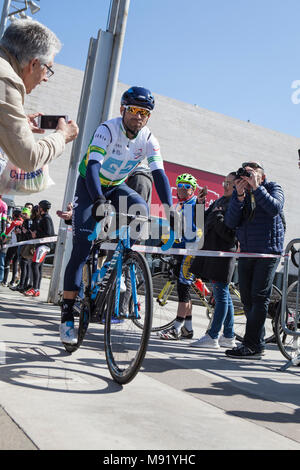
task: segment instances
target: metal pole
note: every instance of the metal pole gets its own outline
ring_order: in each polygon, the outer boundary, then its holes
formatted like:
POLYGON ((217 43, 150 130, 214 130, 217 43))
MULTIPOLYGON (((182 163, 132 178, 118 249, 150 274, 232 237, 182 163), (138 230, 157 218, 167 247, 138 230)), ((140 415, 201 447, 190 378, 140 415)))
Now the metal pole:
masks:
MULTIPOLYGON (((117 15, 114 22, 114 43, 110 69, 107 86, 103 111, 102 117, 102 121, 110 119, 116 91, 122 53, 126 29, 130 0, 118 0, 118 8, 117 15)), ((109 25, 112 27, 112 24, 109 25)))
MULTIPOLYGON (((100 30, 97 39, 91 39, 90 47, 78 114, 78 122, 80 130, 78 138, 74 141, 67 180, 63 207, 73 199, 78 173, 78 163, 83 156, 92 134, 102 121, 106 120, 112 106, 119 70, 129 4, 129 0, 113 0, 110 11, 108 26, 112 30, 104 32, 100 30)), ((54 269, 48 293, 48 302, 56 302, 58 298, 58 291, 61 287, 64 272, 71 250, 71 234, 61 220, 54 262, 54 269)))
POLYGON ((0 28, 0 39, 1 39, 4 33, 8 17, 11 3, 11 0, 4 0, 4 4, 3 6, 1 19, 0 28))

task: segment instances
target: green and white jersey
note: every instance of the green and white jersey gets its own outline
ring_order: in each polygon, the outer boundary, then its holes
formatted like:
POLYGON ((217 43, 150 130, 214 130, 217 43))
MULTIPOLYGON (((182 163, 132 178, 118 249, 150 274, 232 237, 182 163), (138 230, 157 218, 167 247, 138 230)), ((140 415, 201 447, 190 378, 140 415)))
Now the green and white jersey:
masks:
POLYGON ((121 184, 141 161, 147 158, 149 167, 151 171, 158 169, 164 169, 159 144, 157 140, 147 127, 142 128, 135 139, 129 139, 126 135, 122 122, 122 117, 109 120, 103 123, 96 129, 87 151, 79 166, 79 171, 82 177, 86 177, 86 169, 89 161, 92 160, 99 162, 101 166, 99 177, 102 186, 106 187, 121 184))

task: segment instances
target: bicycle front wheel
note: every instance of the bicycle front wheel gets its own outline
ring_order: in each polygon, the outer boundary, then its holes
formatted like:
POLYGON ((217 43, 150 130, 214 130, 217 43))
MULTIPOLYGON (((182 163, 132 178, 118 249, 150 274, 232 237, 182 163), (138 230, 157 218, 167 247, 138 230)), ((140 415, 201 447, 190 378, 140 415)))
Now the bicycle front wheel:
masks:
MULTIPOLYGON (((300 344, 300 338, 296 336, 287 334, 283 331, 281 323, 281 305, 279 305, 277 313, 275 323, 275 331, 276 339, 279 349, 283 356, 289 360, 291 360, 299 354, 300 344)), ((296 281, 288 287, 286 297, 285 320, 285 325, 292 331, 297 331, 300 325, 297 322, 297 313, 299 316, 299 310, 296 312, 297 298, 298 281, 296 281)))
POLYGON ((108 302, 108 309, 105 321, 105 347, 106 359, 109 370, 114 380, 120 384, 124 384, 130 382, 135 377, 141 366, 145 356, 151 331, 153 308, 153 295, 151 274, 147 263, 145 259, 141 254, 134 252, 130 252, 124 259, 122 267, 122 276, 126 289, 120 296, 119 305, 119 314, 116 314, 116 287, 117 281, 116 272, 113 273, 111 280, 111 287, 108 302), (139 319, 141 321, 142 327, 136 324, 139 319))

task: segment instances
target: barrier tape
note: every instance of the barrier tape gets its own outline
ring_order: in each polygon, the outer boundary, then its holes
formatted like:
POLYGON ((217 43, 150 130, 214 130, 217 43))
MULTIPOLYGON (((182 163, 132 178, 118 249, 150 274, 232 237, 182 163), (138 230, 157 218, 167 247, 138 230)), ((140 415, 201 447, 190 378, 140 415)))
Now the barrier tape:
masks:
MULTIPOLYGON (((152 254, 171 255, 182 255, 203 256, 218 257, 251 258, 274 258, 289 257, 289 254, 276 255, 276 254, 249 253, 231 252, 217 251, 174 248, 164 251, 159 247, 152 247, 141 245, 133 245, 132 249, 135 251, 152 254)), ((3 245, 3 248, 7 248, 29 244, 43 244, 57 241, 57 236, 52 236, 54 237, 50 237, 39 239, 35 239, 23 241, 11 244, 3 245)), ((101 249, 107 250, 111 250, 115 251, 117 244, 115 243, 104 242, 101 246, 101 249)))
MULTIPOLYGON (((231 257, 240 258, 244 257, 249 258, 280 258, 285 255, 254 253, 227 252, 221 251, 197 250, 190 249, 176 248, 172 248, 168 250, 164 251, 159 247, 151 247, 140 245, 133 245, 132 249, 135 251, 153 254, 172 255, 186 255, 199 256, 222 257, 231 257)), ((115 243, 104 243, 101 245, 101 249, 111 250, 115 251, 117 244, 115 243)))
POLYGON ((57 241, 57 236, 52 236, 54 237, 48 237, 40 239, 33 239, 19 242, 15 243, 2 245, 2 247, 3 249, 30 244, 43 244, 57 241))

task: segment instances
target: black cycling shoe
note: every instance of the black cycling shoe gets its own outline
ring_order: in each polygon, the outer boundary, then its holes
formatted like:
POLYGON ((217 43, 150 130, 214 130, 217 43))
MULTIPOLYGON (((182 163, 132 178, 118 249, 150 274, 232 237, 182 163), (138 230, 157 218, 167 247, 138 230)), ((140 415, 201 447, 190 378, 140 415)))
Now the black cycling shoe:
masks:
POLYGON ((265 352, 264 350, 260 351, 256 351, 242 344, 237 347, 225 351, 226 356, 231 358, 242 359, 261 359, 265 352))

